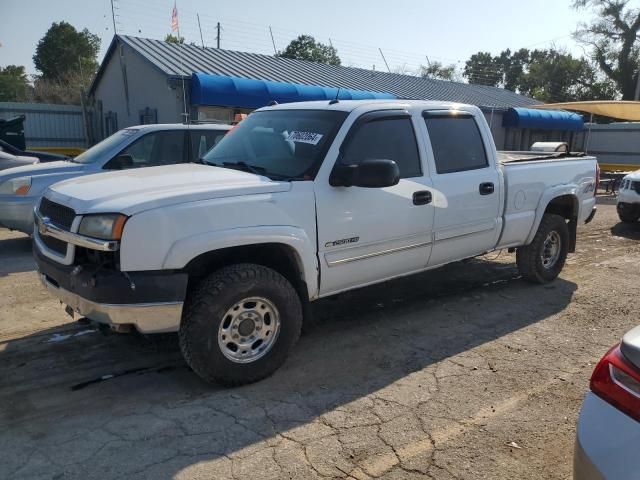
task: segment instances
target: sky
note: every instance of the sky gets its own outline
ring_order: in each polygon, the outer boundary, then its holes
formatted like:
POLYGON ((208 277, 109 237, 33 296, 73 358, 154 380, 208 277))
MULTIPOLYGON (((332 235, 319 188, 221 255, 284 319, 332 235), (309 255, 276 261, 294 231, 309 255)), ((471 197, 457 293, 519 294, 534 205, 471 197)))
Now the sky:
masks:
MULTIPOLYGON (((324 0, 315 2, 300 0, 261 1, 257 0, 176 0, 181 33, 188 42, 201 43, 197 14, 199 18, 205 46, 215 46, 217 21, 221 24, 221 48, 269 54, 285 48, 288 42, 300 34, 311 34, 319 41, 332 44, 337 49, 343 65, 386 70, 386 66, 378 49, 382 50, 390 69, 411 74, 417 72, 420 66, 435 61, 462 67, 471 54, 484 50, 496 54, 505 49, 562 47, 576 55, 583 55, 585 51, 570 38, 578 23, 592 17, 588 12, 578 12, 571 8, 571 0, 491 0, 487 1, 461 0, 324 0)), ((24 65, 28 74, 37 74, 32 59, 37 43, 53 22, 65 20, 78 29, 87 28, 102 39, 100 60, 113 37, 114 29, 110 0, 0 0, 0 67, 11 64, 24 65)), ((113 0, 116 33, 161 39, 170 32, 171 16, 174 0, 113 0)))

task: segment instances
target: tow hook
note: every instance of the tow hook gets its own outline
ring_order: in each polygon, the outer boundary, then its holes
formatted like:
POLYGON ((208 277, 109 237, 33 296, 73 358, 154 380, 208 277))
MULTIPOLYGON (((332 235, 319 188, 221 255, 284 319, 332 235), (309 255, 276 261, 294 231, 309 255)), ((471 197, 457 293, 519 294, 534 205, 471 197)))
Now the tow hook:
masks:
POLYGON ((122 272, 126 279, 129 281, 131 290, 135 290, 136 288, 136 286, 134 282, 128 274, 127 272, 122 272))

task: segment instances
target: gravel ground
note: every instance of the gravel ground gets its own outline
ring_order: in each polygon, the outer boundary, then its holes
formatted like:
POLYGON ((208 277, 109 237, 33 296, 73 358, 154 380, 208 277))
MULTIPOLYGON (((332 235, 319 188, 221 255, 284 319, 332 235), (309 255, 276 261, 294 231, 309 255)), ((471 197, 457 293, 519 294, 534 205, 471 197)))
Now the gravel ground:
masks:
POLYGON ((577 253, 571 256, 560 278, 547 286, 530 285, 518 278, 513 254, 495 254, 324 300, 314 305, 317 326, 303 337, 285 366, 272 377, 254 385, 233 389, 205 385, 187 369, 178 352, 175 336, 104 335, 91 326, 72 321, 36 281, 29 238, 0 229, 0 478, 84 479, 141 478, 258 478, 420 478, 457 479, 570 478, 575 423, 593 365, 626 330, 638 323, 635 303, 640 275, 640 225, 619 225, 613 204, 604 201, 592 224, 580 227, 577 253))

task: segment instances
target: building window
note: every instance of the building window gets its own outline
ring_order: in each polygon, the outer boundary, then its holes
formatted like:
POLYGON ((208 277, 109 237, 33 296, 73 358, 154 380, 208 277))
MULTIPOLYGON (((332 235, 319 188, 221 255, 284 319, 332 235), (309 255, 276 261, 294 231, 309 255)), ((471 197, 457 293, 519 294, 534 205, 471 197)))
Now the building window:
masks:
POLYGON ((234 116, 234 109, 230 108, 219 107, 205 106, 199 106, 198 109, 198 118, 197 118, 199 122, 209 122, 232 123, 234 116))

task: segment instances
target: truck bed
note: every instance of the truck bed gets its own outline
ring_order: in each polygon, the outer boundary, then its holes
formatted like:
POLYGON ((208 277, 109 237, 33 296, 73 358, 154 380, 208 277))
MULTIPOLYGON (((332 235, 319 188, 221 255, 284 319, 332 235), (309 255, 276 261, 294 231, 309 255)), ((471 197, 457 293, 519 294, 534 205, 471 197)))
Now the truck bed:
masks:
POLYGON ((585 154, 581 152, 573 152, 569 153, 561 152, 546 152, 524 151, 497 151, 497 160, 502 164, 507 164, 517 162, 524 162, 535 161, 563 159, 564 160, 575 158, 584 158, 585 154))

